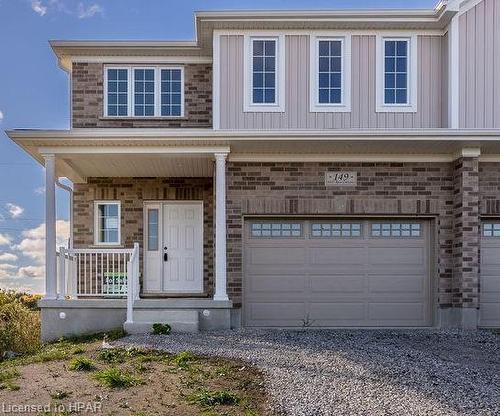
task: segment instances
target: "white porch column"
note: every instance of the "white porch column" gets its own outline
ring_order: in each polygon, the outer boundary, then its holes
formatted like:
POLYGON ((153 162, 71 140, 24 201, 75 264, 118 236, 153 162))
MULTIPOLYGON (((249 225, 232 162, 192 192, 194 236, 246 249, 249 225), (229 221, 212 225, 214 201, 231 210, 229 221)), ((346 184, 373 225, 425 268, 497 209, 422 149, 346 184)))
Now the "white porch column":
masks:
POLYGON ((225 164, 227 153, 215 153, 216 165, 216 208, 215 235, 215 289, 214 300, 223 301, 227 301, 228 299, 226 288, 227 283, 226 268, 226 180, 226 173, 225 164))
POLYGON ((56 250, 56 208, 55 185, 55 155, 51 154, 52 155, 44 155, 45 162, 46 188, 46 210, 45 214, 46 234, 46 245, 45 249, 46 261, 46 288, 45 299, 57 299, 56 250))

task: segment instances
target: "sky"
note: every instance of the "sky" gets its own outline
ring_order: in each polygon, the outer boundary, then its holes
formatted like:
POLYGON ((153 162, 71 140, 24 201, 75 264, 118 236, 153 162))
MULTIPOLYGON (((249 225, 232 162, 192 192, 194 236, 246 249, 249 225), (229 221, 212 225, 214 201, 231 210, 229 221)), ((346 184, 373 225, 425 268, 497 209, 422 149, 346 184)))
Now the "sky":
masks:
MULTIPOLYGON (((432 8, 438 0, 213 0, 209 1, 193 0, 174 1, 167 0, 0 0, 0 288, 44 293, 44 169, 8 139, 3 130, 16 128, 69 129, 68 75, 59 68, 48 43, 50 39, 114 40, 132 39, 137 40, 189 40, 194 38, 193 13, 198 10, 263 9, 337 9, 360 8, 432 8)), ((57 190, 58 244, 63 246, 69 234, 68 193, 57 190)))

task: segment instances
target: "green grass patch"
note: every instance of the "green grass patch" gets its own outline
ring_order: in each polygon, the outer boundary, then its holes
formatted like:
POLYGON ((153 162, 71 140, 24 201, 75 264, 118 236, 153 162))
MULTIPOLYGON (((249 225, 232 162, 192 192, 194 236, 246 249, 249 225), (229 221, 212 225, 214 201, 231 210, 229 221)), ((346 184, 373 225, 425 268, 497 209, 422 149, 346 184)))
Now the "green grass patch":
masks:
POLYGON ((107 387, 114 388, 126 388, 142 384, 142 380, 129 373, 125 372, 118 368, 113 367, 108 369, 102 370, 96 373, 94 377, 101 384, 107 387))
POLYGON ((192 353, 187 351, 184 351, 177 354, 172 358, 172 362, 178 367, 182 369, 188 369, 191 363, 195 361, 196 358, 192 353))
POLYGON ((96 368, 94 362, 88 358, 84 357, 76 357, 71 360, 68 367, 70 371, 92 371, 96 368))
POLYGON ((15 369, 6 369, 0 371, 0 390, 2 389, 15 390, 19 390, 19 386, 15 383, 16 379, 20 376, 19 372, 15 369))
POLYGON ((239 404, 241 400, 237 395, 226 390, 215 391, 205 390, 201 390, 188 396, 188 402, 191 404, 196 404, 203 407, 211 407, 220 405, 227 406, 234 406, 239 404))

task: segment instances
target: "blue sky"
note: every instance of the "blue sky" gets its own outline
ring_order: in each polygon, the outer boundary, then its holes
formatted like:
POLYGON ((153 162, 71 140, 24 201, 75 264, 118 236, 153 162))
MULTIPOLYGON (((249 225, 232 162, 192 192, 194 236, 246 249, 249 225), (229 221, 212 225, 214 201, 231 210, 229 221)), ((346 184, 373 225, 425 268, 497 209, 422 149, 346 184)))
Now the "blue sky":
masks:
MULTIPOLYGON (((48 44, 48 39, 190 39, 194 37, 193 12, 197 10, 253 9, 416 8, 432 8, 436 0, 216 0, 206 1, 186 0, 180 1, 160 0, 0 0, 0 35, 1 41, 0 80, 0 288, 11 288, 43 292, 44 183, 43 169, 4 135, 3 129, 18 128, 66 129, 69 125, 68 76, 57 65, 56 60, 48 44)), ((61 242, 67 230, 68 208, 67 193, 58 190, 58 213, 61 242)))

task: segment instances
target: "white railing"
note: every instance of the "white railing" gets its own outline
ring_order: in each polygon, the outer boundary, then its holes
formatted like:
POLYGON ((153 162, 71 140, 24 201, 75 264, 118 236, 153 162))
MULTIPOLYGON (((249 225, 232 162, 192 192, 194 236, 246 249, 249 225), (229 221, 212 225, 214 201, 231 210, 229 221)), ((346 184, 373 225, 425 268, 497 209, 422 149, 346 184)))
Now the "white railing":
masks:
POLYGON ((133 251, 131 256, 127 264, 127 278, 129 283, 127 293, 127 314, 126 323, 133 323, 133 305, 135 300, 139 299, 140 288, 139 275, 139 244, 135 242, 133 251))
POLYGON ((60 298, 71 297, 127 297, 129 280, 128 271, 128 265, 133 255, 137 250, 136 262, 137 276, 139 273, 139 267, 138 244, 136 243, 133 249, 66 249, 61 247, 58 254, 58 293, 60 298))

